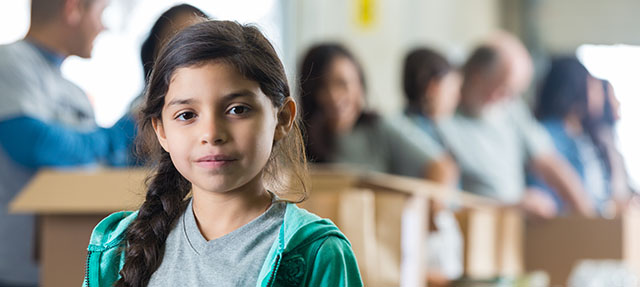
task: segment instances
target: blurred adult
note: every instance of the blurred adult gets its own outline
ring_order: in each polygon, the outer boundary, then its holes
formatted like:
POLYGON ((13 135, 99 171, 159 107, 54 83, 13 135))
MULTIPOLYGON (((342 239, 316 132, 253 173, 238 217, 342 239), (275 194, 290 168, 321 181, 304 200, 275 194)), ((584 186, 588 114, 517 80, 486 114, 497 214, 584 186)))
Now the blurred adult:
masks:
MULTIPOLYGON (((161 14, 153 25, 147 36, 142 44, 140 54, 144 80, 146 86, 152 70, 156 58, 164 44, 170 40, 172 36, 176 34, 183 29, 191 25, 210 18, 208 15, 198 8, 188 4, 180 4, 170 8, 161 14)), ((144 92, 141 92, 139 96, 132 101, 130 108, 133 113, 143 100, 144 92)))
POLYGON ((638 192, 631 182, 628 172, 626 168, 625 161, 617 146, 617 135, 615 131, 616 122, 620 119, 620 103, 616 97, 613 85, 608 80, 602 80, 602 85, 605 96, 604 99, 604 110, 602 119, 599 130, 599 137, 602 141, 604 145, 609 163, 611 175, 610 176, 612 196, 616 203, 617 211, 620 212, 624 210, 632 197, 637 197, 638 192))
POLYGON ((41 167, 65 167, 100 163, 118 166, 126 165, 129 159, 131 143, 135 133, 134 121, 127 115, 110 128, 100 128, 96 126, 93 109, 89 100, 81 89, 63 77, 60 68, 66 57, 73 55, 88 59, 91 55, 94 39, 104 28, 100 18, 108 0, 32 0, 30 28, 25 38, 10 44, 0 46, 0 127, 0 286, 36 286, 38 282, 38 269, 33 255, 34 239, 34 217, 30 215, 8 215, 8 204, 41 167))
POLYGON ((450 116, 454 113, 459 101, 460 95, 460 88, 462 81, 461 76, 455 68, 451 66, 447 59, 434 50, 427 48, 418 48, 411 51, 404 60, 403 84, 404 92, 407 101, 407 105, 405 109, 405 115, 424 132, 440 144, 444 144, 436 128, 435 122, 446 118, 450 116))
POLYGON ((203 20, 209 19, 209 16, 201 10, 189 4, 179 4, 168 9, 160 15, 152 27, 147 37, 144 41, 141 48, 141 60, 143 67, 145 83, 150 75, 155 59, 163 45, 174 35, 178 32, 187 27, 203 20))
MULTIPOLYGON (((613 200, 612 163, 609 149, 611 144, 606 141, 602 130, 605 125, 605 116, 607 96, 602 81, 592 76, 582 64, 574 57, 561 57, 553 60, 536 102, 535 114, 550 134, 558 151, 573 167, 577 171, 591 201, 595 203, 596 210, 602 215, 610 215, 615 204, 613 200)), ((559 210, 564 210, 565 202, 554 189, 543 186, 553 197, 559 210)), ((611 119, 606 121, 613 121, 613 111, 609 111, 611 119)))
MULTIPOLYGON (((460 94, 461 77, 456 69, 439 53, 429 48, 417 48, 410 51, 404 60, 403 86, 407 103, 403 116, 413 124, 395 125, 399 130, 403 130, 415 139, 419 139, 418 133, 436 142, 442 150, 447 150, 437 128, 437 123, 452 116, 458 103, 460 94), (411 131, 412 127, 417 127, 416 131, 411 131)), ((463 273, 463 245, 461 232, 452 212, 446 209, 443 203, 436 201, 431 201, 430 212, 430 235, 427 242, 428 249, 427 258, 428 265, 427 282, 429 286, 449 286, 453 280, 458 279, 463 273)), ((453 158, 447 153, 441 158, 455 166, 453 158)))
POLYGON ((519 40, 509 34, 503 33, 492 38, 484 45, 477 48, 468 59, 463 68, 464 80, 462 85, 460 103, 456 114, 449 120, 439 125, 439 129, 446 145, 453 154, 461 171, 461 180, 463 189, 496 199, 506 204, 520 206, 531 215, 539 217, 548 218, 556 215, 557 211, 552 199, 542 191, 527 188, 525 178, 525 169, 530 168, 559 193, 579 214, 590 215, 594 214, 593 205, 585 194, 578 176, 568 163, 555 150, 548 134, 536 121, 527 106, 519 95, 528 87, 532 72, 532 64, 529 54, 519 40))

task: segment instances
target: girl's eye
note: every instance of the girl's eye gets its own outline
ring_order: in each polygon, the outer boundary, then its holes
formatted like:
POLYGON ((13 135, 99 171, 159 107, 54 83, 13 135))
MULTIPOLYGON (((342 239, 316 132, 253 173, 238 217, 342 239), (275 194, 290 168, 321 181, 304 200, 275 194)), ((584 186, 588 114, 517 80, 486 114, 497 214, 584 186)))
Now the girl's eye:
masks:
POLYGON ((191 112, 182 112, 175 118, 182 121, 187 121, 194 118, 196 116, 195 113, 191 112))
POLYGON ((235 115, 240 115, 245 114, 250 111, 250 108, 246 106, 235 106, 228 110, 229 115, 230 114, 235 115))

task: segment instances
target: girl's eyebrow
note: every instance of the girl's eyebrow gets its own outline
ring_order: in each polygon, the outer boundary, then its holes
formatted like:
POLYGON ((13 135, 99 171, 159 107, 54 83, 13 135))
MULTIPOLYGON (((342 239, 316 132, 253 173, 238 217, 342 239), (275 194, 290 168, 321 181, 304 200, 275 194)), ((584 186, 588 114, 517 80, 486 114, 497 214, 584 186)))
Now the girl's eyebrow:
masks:
POLYGON ((222 97, 222 100, 226 101, 230 101, 236 98, 241 97, 256 97, 257 95, 253 92, 252 91, 247 89, 243 89, 243 90, 236 91, 226 95, 222 97))
POLYGON ((191 98, 186 98, 188 99, 174 99, 170 101, 167 105, 167 107, 173 106, 176 105, 188 105, 198 101, 191 98))
MULTIPOLYGON (((256 97, 257 95, 253 92, 247 89, 243 89, 245 90, 239 90, 223 96, 220 100, 226 101, 230 101, 236 98, 241 97, 256 97)), ((167 105, 167 107, 183 105, 188 105, 193 104, 198 102, 198 100, 196 99, 191 98, 188 98, 184 99, 174 99, 170 101, 167 105)))

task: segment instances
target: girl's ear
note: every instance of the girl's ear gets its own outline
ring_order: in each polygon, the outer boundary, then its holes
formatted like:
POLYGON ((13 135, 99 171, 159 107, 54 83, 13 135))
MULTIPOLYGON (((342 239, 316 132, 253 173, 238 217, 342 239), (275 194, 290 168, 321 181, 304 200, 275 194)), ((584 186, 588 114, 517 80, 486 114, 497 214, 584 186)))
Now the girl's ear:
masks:
POLYGON ((274 137, 274 141, 278 141, 285 137, 289 132, 292 128, 295 118, 297 110, 297 107, 295 102, 292 98, 288 97, 285 101, 280 109, 279 109, 277 117, 278 122, 275 131, 274 137))
POLYGON ((157 118, 152 118, 152 125, 158 140, 163 149, 167 152, 169 152, 168 149, 166 136, 163 125, 161 120, 157 118))

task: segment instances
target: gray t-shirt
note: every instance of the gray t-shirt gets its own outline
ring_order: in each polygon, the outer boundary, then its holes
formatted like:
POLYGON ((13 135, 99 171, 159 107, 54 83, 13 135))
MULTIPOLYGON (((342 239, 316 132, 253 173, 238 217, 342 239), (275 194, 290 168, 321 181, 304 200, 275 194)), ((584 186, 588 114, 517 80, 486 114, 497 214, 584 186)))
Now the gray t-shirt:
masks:
MULTIPOLYGON (((84 132, 96 128, 93 109, 87 97, 81 89, 63 77, 58 67, 46 59, 43 55, 33 44, 23 40, 6 45, 0 45, 0 121, 20 116, 28 116, 49 123, 58 123, 84 132)), ((38 284, 38 272, 33 253, 34 241, 34 219, 32 215, 8 215, 8 204, 37 171, 15 163, 0 146, 0 281, 22 284, 38 284)))
POLYGON ((516 203, 520 201, 526 188, 525 177, 526 166, 531 159, 541 154, 553 152, 554 147, 550 137, 544 129, 533 117, 529 109, 521 99, 514 100, 498 103, 478 117, 471 117, 458 113, 450 119, 438 123, 438 128, 445 144, 458 163, 461 173, 462 188, 468 191, 493 198, 506 203, 516 203))
POLYGON ((262 266, 273 244, 277 238, 283 221, 286 208, 286 202, 274 201, 267 211, 247 224, 219 238, 208 241, 201 234, 194 215, 191 202, 170 233, 165 244, 165 252, 161 265, 153 274, 148 285, 149 287, 172 286, 255 286, 262 266))
POLYGON ((414 177, 423 177, 425 165, 443 155, 443 150, 431 140, 425 138, 421 131, 405 120, 398 119, 391 121, 382 118, 378 118, 365 123, 358 123, 350 133, 337 137, 337 152, 332 162, 343 163, 367 170, 414 177))

